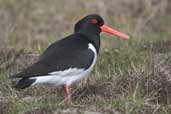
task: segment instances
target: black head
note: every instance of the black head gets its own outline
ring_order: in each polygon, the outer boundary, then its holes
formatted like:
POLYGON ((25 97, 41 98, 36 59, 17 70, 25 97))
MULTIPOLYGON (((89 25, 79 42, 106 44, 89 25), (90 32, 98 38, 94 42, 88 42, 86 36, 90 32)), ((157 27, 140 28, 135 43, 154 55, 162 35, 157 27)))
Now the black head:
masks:
POLYGON ((75 24, 75 32, 86 32, 88 34, 99 35, 101 31, 101 28, 100 28, 103 24, 104 26, 104 21, 101 16, 94 14, 93 15, 89 15, 83 18, 75 24))
POLYGON ((101 16, 100 16, 96 14, 91 14, 93 15, 89 15, 85 17, 78 21, 75 25, 75 33, 79 33, 78 32, 83 34, 87 36, 86 38, 88 38, 94 45, 98 53, 100 46, 100 32, 105 32, 115 36, 117 36, 121 38, 128 39, 129 37, 129 36, 116 30, 111 28, 104 24, 104 21, 101 16))

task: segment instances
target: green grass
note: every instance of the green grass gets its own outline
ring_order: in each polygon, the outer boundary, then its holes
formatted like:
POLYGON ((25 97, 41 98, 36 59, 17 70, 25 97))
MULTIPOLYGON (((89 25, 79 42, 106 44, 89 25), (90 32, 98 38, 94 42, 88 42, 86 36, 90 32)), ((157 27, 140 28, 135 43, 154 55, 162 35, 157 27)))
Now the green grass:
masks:
POLYGON ((101 0, 96 0, 85 2, 75 0, 69 5, 67 0, 59 1, 48 1, 50 0, 39 1, 27 0, 18 2, 18 0, 0 0, 0 55, 0 113, 5 114, 33 114, 37 113, 46 114, 52 114, 56 112, 61 113, 62 110, 73 108, 79 110, 78 113, 84 113, 84 111, 90 111, 111 113, 114 109, 122 114, 171 114, 171 69, 171 32, 170 13, 168 9, 170 8, 170 2, 167 0, 167 5, 163 1, 156 6, 152 4, 151 0, 147 1, 141 0, 118 0, 114 1, 110 0, 105 2, 101 0), (38 57, 37 56, 45 50, 50 43, 60 39, 73 31, 74 23, 83 16, 92 13, 100 13, 105 19, 106 23, 112 27, 129 34, 131 36, 129 40, 124 40, 112 37, 107 34, 101 34, 101 48, 97 63, 88 80, 77 83, 73 86, 73 106, 66 106, 63 102, 64 93, 62 88, 51 88, 39 86, 29 88, 23 91, 16 91, 11 86, 13 82, 8 77, 12 74, 17 72, 36 61, 38 57))
MULTIPOLYGON (((160 103, 157 97, 161 97, 155 95, 159 88, 161 89, 165 89, 165 86, 161 85, 156 85, 160 87, 153 89, 154 93, 151 93, 145 89, 148 89, 144 87, 146 83, 145 82, 156 72, 151 70, 154 69, 154 65, 159 63, 152 63, 155 55, 150 46, 147 50, 140 47, 148 43, 132 41, 135 43, 130 42, 126 48, 123 44, 123 47, 117 46, 112 49, 107 49, 109 51, 101 50, 100 57, 96 66, 93 74, 92 79, 95 80, 94 85, 98 87, 102 83, 112 83, 112 88, 107 88, 110 90, 103 90, 109 92, 112 90, 112 95, 107 98, 99 93, 99 95, 88 96, 84 98, 81 98, 73 102, 76 105, 83 105, 84 108, 88 110, 97 110, 106 107, 114 108, 120 111, 128 114, 147 113, 152 113, 155 111, 158 113, 165 113, 165 112, 169 113, 170 102, 165 104, 165 102, 160 103), (91 106, 95 106, 96 108, 91 109, 91 106), (153 99, 149 102, 148 99, 153 99), (96 97, 100 95, 102 97, 96 97)), ((14 98, 17 97, 15 92, 11 87, 6 84, 10 84, 10 80, 8 80, 6 72, 5 74, 1 74, 1 90, 3 95, 4 93, 3 99, 7 99, 7 102, 12 102, 6 110, 8 110, 8 113, 23 113, 35 110, 35 107, 39 109, 55 110, 59 108, 63 109, 59 104, 63 98, 57 99, 63 95, 59 95, 57 90, 54 98, 50 93, 46 93, 48 97, 44 99, 37 100, 36 98, 31 101, 26 102, 19 98, 14 98)), ((164 64, 168 64, 167 59, 168 61, 169 53, 162 53, 160 57, 158 62, 163 61, 164 64)), ((35 92, 30 95, 32 97, 36 96, 40 96, 42 91, 38 91, 40 88, 33 88, 35 92)), ((26 91, 22 97, 26 96, 28 91, 26 91)), ((167 100, 170 99, 169 96, 165 96, 167 100)), ((155 75, 151 80, 155 80, 155 75)), ((157 41, 153 43, 161 42, 163 41, 157 41)), ((29 91, 32 91, 31 87, 29 91)), ((51 91, 45 89, 46 91, 51 91)), ((21 93, 16 92, 19 94, 21 93)), ((170 83, 165 83, 168 84, 170 83)))
MULTIPOLYGON (((90 90, 83 91, 78 94, 79 98, 74 100, 73 99, 73 104, 77 107, 81 106, 83 110, 89 110, 98 111, 106 108, 113 109, 113 108, 121 112, 128 114, 147 113, 145 114, 158 113, 156 114, 165 113, 170 113, 170 96, 169 94, 171 91, 166 89, 170 87, 170 83, 168 80, 160 79, 161 78, 169 78, 163 74, 159 71, 157 71, 156 65, 161 64, 165 66, 170 65, 169 61, 170 53, 163 51, 159 52, 155 52, 152 48, 156 47, 144 47, 144 45, 158 44, 162 45, 163 41, 161 40, 155 40, 150 42, 143 39, 142 41, 133 39, 127 43, 128 42, 120 42, 120 46, 118 40, 114 41, 113 42, 111 38, 111 42, 115 46, 107 49, 103 48, 100 53, 97 64, 90 78, 89 84, 83 83, 79 88, 78 85, 73 86, 73 91, 82 91, 79 89, 86 87, 90 90), (165 100, 161 101, 162 97, 165 97, 165 100), (167 91, 168 93, 166 96, 164 95, 167 91), (149 81, 157 81, 154 83, 149 81), (95 88, 91 88, 92 85, 95 88), (161 82, 165 80, 166 82, 161 82), (160 83, 165 83, 161 85, 160 83), (81 96, 83 93, 83 97, 81 96)), ((56 90, 54 94, 54 89, 49 89, 45 87, 41 87, 31 88, 23 92, 18 92, 14 90, 8 85, 11 81, 7 78, 7 74, 4 69, 4 73, 1 74, 1 88, 3 99, 7 99, 7 107, 9 107, 5 110, 9 113, 20 113, 33 112, 38 109, 45 112, 51 112, 59 109, 60 107, 61 110, 67 108, 62 102, 63 100, 63 94, 59 93, 61 90, 56 90), (28 98, 27 97, 32 99, 30 100, 24 100, 28 98)), ((159 46, 155 48, 160 48, 159 46)))

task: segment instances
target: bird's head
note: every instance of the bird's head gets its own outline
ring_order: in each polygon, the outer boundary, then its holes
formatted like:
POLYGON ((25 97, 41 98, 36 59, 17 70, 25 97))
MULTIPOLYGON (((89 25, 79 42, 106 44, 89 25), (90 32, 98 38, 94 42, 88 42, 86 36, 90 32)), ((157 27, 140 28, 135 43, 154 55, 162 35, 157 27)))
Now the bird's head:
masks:
POLYGON ((129 37, 129 36, 116 30, 111 28, 104 24, 104 21, 102 17, 98 15, 94 14, 93 15, 89 15, 83 18, 79 21, 76 23, 75 28, 75 32, 81 32, 79 31, 86 32, 88 34, 99 35, 101 31, 102 32, 105 32, 111 34, 115 36, 117 36, 121 38, 128 39, 129 37))

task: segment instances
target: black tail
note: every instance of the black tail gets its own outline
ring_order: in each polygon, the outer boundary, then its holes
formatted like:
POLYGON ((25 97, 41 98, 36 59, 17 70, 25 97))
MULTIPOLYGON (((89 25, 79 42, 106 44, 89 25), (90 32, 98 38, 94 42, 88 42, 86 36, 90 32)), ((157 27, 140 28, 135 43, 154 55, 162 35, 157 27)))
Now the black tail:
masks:
POLYGON ((24 89, 32 85, 36 80, 36 79, 22 78, 23 79, 19 80, 17 84, 12 87, 16 88, 18 90, 24 89))

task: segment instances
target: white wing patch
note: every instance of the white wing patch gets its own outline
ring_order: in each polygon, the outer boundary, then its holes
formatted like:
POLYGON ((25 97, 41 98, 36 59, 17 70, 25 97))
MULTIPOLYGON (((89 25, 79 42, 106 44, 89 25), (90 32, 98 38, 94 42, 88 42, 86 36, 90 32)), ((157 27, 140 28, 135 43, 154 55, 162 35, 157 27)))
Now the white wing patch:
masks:
POLYGON ((59 71, 48 73, 51 75, 59 75, 64 76, 71 75, 75 75, 80 73, 84 71, 84 69, 70 68, 68 69, 63 71, 59 71))
POLYGON ((92 45, 94 44, 89 43, 88 46, 88 48, 94 52, 94 58, 92 63, 88 69, 86 69, 91 71, 93 68, 96 62, 97 58, 97 52, 94 46, 92 45))
POLYGON ((93 50, 94 56, 94 58, 92 63, 89 68, 85 70, 83 69, 74 68, 70 68, 66 70, 62 71, 58 71, 49 73, 49 75, 45 76, 36 77, 32 77, 32 79, 36 79, 35 83, 34 83, 31 85, 39 84, 43 83, 57 86, 58 85, 72 84, 73 82, 78 81, 85 77, 87 77, 92 70, 94 65, 95 65, 97 58, 97 53, 95 47, 94 48, 93 44, 89 43, 88 46, 88 50, 89 48, 92 52, 93 50))

